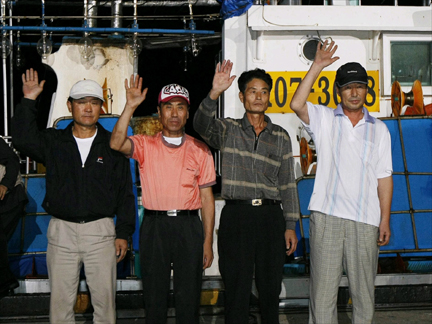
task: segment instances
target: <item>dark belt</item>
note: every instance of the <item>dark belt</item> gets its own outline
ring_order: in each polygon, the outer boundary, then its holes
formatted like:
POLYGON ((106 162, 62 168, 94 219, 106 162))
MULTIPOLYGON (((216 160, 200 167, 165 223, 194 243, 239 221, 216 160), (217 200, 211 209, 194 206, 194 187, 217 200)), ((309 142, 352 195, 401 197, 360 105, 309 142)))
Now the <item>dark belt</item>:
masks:
POLYGON ((277 200, 267 199, 260 199, 242 200, 234 199, 232 200, 226 200, 226 204, 229 205, 236 205, 238 204, 255 206, 268 205, 277 205, 281 204, 281 201, 277 200))
POLYGON ((144 211, 144 215, 153 216, 194 216, 198 215, 198 210, 174 210, 162 211, 145 209, 144 211))

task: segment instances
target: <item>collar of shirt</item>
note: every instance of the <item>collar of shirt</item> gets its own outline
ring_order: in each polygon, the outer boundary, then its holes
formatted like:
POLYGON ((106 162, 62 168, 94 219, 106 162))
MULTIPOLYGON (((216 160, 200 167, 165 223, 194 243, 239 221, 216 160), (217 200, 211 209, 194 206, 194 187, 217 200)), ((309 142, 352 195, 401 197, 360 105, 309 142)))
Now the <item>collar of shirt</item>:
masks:
MULTIPOLYGON (((249 127, 253 127, 250 123, 247 117, 247 114, 245 113, 241 121, 242 127, 242 128, 246 130, 249 127)), ((273 125, 270 118, 266 115, 264 115, 264 118, 267 123, 267 124, 263 131, 268 130, 271 134, 273 130, 273 125)))
POLYGON ((161 132, 161 136, 160 136, 162 141, 164 145, 170 148, 177 148, 183 145, 185 141, 186 137, 186 133, 183 133, 182 140, 181 138, 181 143, 178 145, 172 144, 168 142, 164 139, 164 137, 161 132))
MULTIPOLYGON (((364 106, 363 108, 364 118, 365 122, 369 122, 373 124, 375 123, 375 118, 370 115, 368 111, 364 106)), ((334 114, 335 116, 342 115, 342 116, 345 115, 342 108, 341 104, 338 104, 337 108, 335 109, 334 110, 334 114)))

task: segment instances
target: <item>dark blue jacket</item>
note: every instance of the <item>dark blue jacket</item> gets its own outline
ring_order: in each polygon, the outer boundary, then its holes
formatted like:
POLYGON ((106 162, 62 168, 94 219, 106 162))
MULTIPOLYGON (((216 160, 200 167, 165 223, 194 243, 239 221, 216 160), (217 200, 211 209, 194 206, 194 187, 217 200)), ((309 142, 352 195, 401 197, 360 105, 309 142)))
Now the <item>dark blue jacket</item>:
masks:
POLYGON ((66 221, 83 223, 117 215, 116 230, 117 238, 127 239, 134 232, 135 224, 135 200, 132 189, 132 182, 129 161, 124 155, 110 148, 109 143, 111 133, 107 131, 98 123, 98 130, 85 163, 82 166, 81 157, 76 142, 72 134, 72 123, 65 129, 61 130, 50 128, 39 131, 36 121, 37 110, 35 106, 36 101, 23 98, 21 103, 17 105, 12 125, 13 144, 20 152, 45 165, 46 169, 46 194, 43 204, 44 209, 51 215, 66 221))

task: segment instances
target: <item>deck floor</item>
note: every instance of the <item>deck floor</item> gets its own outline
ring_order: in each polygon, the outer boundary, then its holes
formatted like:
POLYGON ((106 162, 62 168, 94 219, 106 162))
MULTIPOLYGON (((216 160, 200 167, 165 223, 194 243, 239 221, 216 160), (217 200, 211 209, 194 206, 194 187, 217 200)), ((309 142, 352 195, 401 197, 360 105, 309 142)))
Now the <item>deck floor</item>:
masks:
MULTIPOLYGON (((417 324, 432 323, 432 306, 428 308, 394 309, 377 310, 375 317, 375 324, 417 324)), ((281 313, 279 317, 280 324, 308 324, 308 315, 306 311, 300 311, 293 313, 281 313)), ((49 322, 47 317, 29 318, 4 318, 0 317, 0 324, 27 324, 31 323, 40 324, 49 322)), ((145 323, 145 319, 139 314, 136 315, 120 312, 119 316, 126 316, 129 318, 118 318, 117 324, 145 323)), ((202 315, 200 324, 224 324, 223 315, 220 314, 216 315, 202 315)), ((343 311, 339 311, 339 324, 351 324, 351 312, 343 311)), ((92 321, 90 316, 76 315, 76 324, 91 324, 92 321)), ((251 312, 250 324, 262 324, 257 313, 251 312)), ((166 324, 175 324, 175 317, 169 317, 166 324)))

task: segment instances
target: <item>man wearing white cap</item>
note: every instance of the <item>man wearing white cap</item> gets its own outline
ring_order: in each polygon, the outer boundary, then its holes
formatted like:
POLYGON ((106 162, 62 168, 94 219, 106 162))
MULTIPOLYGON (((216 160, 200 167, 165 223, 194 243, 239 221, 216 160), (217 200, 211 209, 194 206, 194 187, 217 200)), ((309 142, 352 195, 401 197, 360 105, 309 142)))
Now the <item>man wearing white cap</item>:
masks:
POLYGON ((336 72, 336 89, 341 101, 335 109, 306 102, 312 87, 323 69, 340 58, 333 56, 337 48, 334 42, 319 44, 313 64, 297 89, 291 102, 291 107, 301 120, 317 146, 318 159, 316 176, 313 193, 308 207, 311 211, 310 222, 310 259, 311 263, 309 323, 337 323, 337 298, 339 285, 343 271, 347 274, 353 306, 352 323, 372 323, 374 315, 374 285, 377 269, 379 247, 388 244, 390 239, 390 211, 393 189, 390 133, 382 121, 371 116, 364 106, 368 90, 368 76, 366 70, 357 62, 345 63, 336 72))
POLYGON ((65 130, 47 129, 39 131, 36 124, 36 99, 43 90, 45 81, 38 82, 38 73, 31 68, 22 76, 24 97, 17 107, 13 121, 13 143, 18 150, 46 166, 46 194, 43 204, 44 209, 52 216, 48 229, 47 265, 51 291, 50 308, 50 323, 74 323, 74 307, 76 299, 81 266, 85 267, 86 280, 89 287, 94 314, 94 323, 116 323, 115 303, 116 281, 116 263, 123 259, 127 251, 127 239, 134 232, 135 222, 135 206, 129 162, 124 156, 110 149, 109 142, 111 134, 98 123, 100 112, 104 98, 102 88, 97 82, 90 80, 79 81, 71 89, 67 104, 74 120, 65 130), (113 216, 118 216, 115 225, 113 216))
POLYGON ((212 245, 214 224, 214 199, 211 186, 216 183, 213 159, 208 147, 203 143, 184 133, 184 127, 189 116, 190 95, 185 88, 177 84, 171 84, 163 87, 159 95, 157 111, 164 130, 154 136, 138 135, 127 137, 126 132, 129 121, 137 107, 145 98, 148 89, 142 90, 142 78, 132 76, 129 84, 125 82, 127 102, 123 112, 114 128, 111 140, 111 147, 137 160, 139 164, 142 193, 142 201, 145 208, 143 220, 140 231, 140 255, 144 302, 147 324, 159 324, 167 322, 167 303, 170 286, 171 264, 174 272, 174 294, 176 314, 176 323, 191 324, 198 324, 202 273, 203 269, 210 267, 213 259, 212 245), (202 222, 197 212, 201 209, 202 222))

